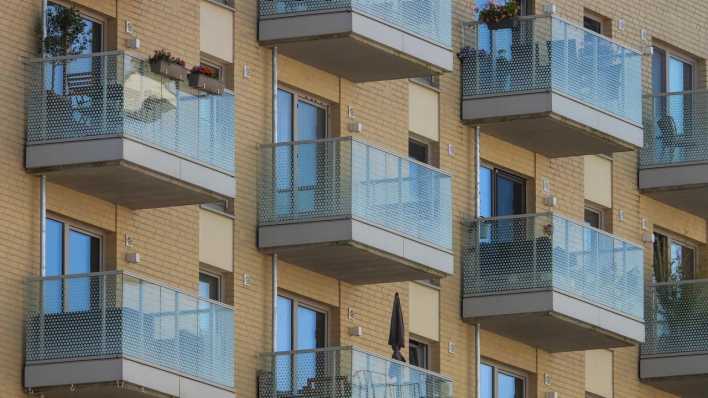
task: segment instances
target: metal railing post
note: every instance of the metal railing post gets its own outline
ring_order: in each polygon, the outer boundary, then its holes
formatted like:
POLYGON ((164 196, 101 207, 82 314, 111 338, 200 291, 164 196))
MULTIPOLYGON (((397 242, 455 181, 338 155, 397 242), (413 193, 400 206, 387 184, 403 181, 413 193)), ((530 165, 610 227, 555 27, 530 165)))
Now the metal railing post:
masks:
MULTIPOLYGON (((101 354, 106 356, 106 297, 106 283, 107 275, 103 275, 99 276, 99 280, 101 284, 100 292, 101 312, 101 354)), ((89 290, 90 288, 91 277, 88 277, 89 281, 89 290)))

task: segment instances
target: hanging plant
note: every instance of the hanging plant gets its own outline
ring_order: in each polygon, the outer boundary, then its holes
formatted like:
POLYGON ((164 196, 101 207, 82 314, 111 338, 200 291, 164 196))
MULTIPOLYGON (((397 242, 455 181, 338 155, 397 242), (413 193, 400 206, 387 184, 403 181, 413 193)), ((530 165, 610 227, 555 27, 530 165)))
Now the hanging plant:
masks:
POLYGON ((519 15, 519 7, 516 1, 509 1, 504 4, 498 4, 493 0, 483 8, 474 10, 479 13, 479 21, 486 24, 490 30, 514 27, 514 18, 519 15))
POLYGON ((213 68, 203 65, 199 65, 193 67, 188 77, 188 80, 191 87, 213 94, 222 95, 226 85, 221 81, 217 79, 217 71, 213 68))
POLYGON ((163 49, 155 51, 153 55, 149 59, 151 70, 154 73, 162 75, 174 80, 184 80, 187 76, 188 72, 185 61, 181 58, 175 57, 169 52, 163 49))

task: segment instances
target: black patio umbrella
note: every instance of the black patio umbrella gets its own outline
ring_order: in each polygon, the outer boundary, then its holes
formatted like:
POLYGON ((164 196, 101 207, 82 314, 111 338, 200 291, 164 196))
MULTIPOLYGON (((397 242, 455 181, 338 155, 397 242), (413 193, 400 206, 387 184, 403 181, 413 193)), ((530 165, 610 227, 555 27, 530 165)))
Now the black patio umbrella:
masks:
POLYGON ((405 346, 405 329, 400 301, 398 292, 396 292, 394 299, 391 320, 388 344, 392 347, 393 353, 392 358, 401 361, 405 362, 405 359, 400 350, 405 346))

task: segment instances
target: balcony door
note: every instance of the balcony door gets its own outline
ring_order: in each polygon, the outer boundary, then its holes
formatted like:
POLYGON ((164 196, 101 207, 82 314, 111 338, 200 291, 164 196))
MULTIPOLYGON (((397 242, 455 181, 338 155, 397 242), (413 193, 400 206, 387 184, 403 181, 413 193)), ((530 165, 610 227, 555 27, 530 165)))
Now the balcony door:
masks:
POLYGON ((45 313, 54 313, 80 311, 88 311, 97 300, 95 289, 98 282, 88 277, 61 278, 67 276, 96 272, 100 271, 101 251, 101 240, 99 236, 78 228, 65 221, 49 218, 46 223, 46 263, 41 276, 56 278, 45 281, 43 287, 43 306, 45 313))
POLYGON ((276 158, 274 163, 277 187, 276 208, 279 215, 312 213, 316 208, 317 187, 321 176, 319 172, 323 161, 325 144, 312 141, 325 138, 327 134, 327 116, 326 107, 295 93, 280 89, 278 93, 278 122, 277 143, 292 143, 294 144, 278 146, 275 154, 276 158))
POLYGON ((306 351, 295 354, 284 354, 278 355, 275 364, 276 368, 277 388, 278 392, 289 392, 296 393, 309 384, 317 384, 317 378, 323 376, 326 371, 327 353, 318 353, 309 351, 325 347, 327 332, 327 312, 294 298, 279 296, 277 304, 277 352, 306 351))
POLYGON ((686 153, 691 147, 693 125, 692 114, 693 103, 691 94, 678 94, 695 89, 695 67, 693 61, 675 54, 667 50, 655 47, 652 56, 652 83, 654 95, 669 93, 655 98, 654 107, 657 155, 663 162, 677 162, 686 161, 686 153))

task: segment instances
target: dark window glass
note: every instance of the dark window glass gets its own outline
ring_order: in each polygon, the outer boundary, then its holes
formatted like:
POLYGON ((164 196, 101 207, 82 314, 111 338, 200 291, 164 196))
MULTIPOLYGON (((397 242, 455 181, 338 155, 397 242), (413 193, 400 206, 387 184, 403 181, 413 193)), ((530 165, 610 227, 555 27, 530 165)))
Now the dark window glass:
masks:
POLYGON ((694 264, 695 254, 693 249, 676 242, 672 240, 671 244, 670 261, 671 280, 689 280, 694 278, 694 264))
POLYGON ((586 208, 584 212, 584 220, 586 224, 592 227, 597 228, 601 228, 601 217, 600 213, 594 210, 586 208))
POLYGON ((585 28, 595 32, 599 34, 602 34, 602 23, 599 21, 593 18, 588 17, 584 17, 583 24, 585 28))
POLYGON ((423 163, 429 163, 429 147, 425 144, 413 139, 409 139, 409 157, 423 163))
POLYGON ((415 340, 409 340, 409 361, 411 365, 417 366, 422 368, 429 369, 428 346, 427 344, 419 342, 415 340))
POLYGON ((217 277, 203 273, 199 273, 199 296, 203 298, 214 300, 219 300, 220 296, 219 289, 219 280, 217 277))
POLYGON ((504 172, 497 172, 495 183, 495 216, 501 216, 519 214, 525 213, 525 184, 523 179, 504 172))

